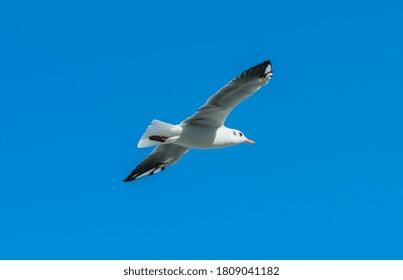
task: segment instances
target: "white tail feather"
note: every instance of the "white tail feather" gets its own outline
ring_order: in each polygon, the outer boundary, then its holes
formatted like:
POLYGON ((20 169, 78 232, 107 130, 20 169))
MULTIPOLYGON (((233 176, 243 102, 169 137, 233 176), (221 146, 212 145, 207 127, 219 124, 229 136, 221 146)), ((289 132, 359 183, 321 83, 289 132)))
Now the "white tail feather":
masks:
POLYGON ((138 143, 138 148, 142 148, 157 145, 162 143, 158 141, 149 140, 149 136, 161 136, 169 138, 167 137, 177 136, 179 135, 181 131, 180 127, 154 119, 151 124, 151 125, 148 126, 146 131, 141 138, 138 143))

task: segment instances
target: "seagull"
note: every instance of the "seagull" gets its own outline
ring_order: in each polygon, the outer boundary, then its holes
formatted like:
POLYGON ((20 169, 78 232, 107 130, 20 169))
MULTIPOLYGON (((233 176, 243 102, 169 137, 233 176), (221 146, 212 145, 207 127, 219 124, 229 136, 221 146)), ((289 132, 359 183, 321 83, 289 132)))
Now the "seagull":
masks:
POLYGON ((224 123, 229 113, 239 104, 269 82, 273 74, 271 62, 267 60, 243 72, 227 84, 207 100, 207 102, 193 115, 176 125, 171 124, 156 120, 152 121, 141 138, 138 143, 138 148, 141 148, 158 145, 123 181, 127 182, 151 175, 155 174, 176 163, 192 148, 203 149, 210 149, 227 147, 243 143, 255 144, 255 142, 249 139, 240 131, 235 129, 227 128, 224 123))

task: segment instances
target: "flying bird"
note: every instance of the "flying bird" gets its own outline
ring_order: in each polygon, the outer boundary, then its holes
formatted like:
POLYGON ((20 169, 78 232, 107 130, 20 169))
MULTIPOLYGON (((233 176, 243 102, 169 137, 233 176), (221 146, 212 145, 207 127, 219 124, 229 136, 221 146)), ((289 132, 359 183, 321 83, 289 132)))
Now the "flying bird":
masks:
POLYGON ((240 131, 235 129, 227 128, 224 123, 229 113, 240 103, 255 93, 260 88, 268 83, 273 74, 271 62, 268 60, 243 72, 227 84, 207 100, 207 102, 193 115, 176 125, 169 124, 155 119, 148 127, 138 143, 138 148, 141 148, 158 145, 123 181, 127 182, 158 173, 159 172, 179 161, 191 148, 206 149, 222 148, 243 143, 255 144, 255 142, 249 139, 240 131))

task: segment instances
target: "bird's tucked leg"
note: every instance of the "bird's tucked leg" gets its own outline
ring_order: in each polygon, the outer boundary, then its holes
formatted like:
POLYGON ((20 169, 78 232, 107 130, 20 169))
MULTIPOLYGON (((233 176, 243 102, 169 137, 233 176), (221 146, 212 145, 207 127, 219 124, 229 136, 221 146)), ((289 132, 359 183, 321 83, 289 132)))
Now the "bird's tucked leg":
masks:
POLYGON ((166 141, 169 137, 154 135, 152 136, 150 136, 149 139, 153 141, 157 141, 162 143, 166 142, 166 141))

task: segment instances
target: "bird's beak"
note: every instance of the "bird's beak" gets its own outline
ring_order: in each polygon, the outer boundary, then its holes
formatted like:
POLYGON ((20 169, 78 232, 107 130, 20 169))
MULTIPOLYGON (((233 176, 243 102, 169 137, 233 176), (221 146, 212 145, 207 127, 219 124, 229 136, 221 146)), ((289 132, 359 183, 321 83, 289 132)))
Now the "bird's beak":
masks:
POLYGON ((257 144, 253 141, 249 139, 246 139, 245 142, 251 144, 255 145, 257 144))

